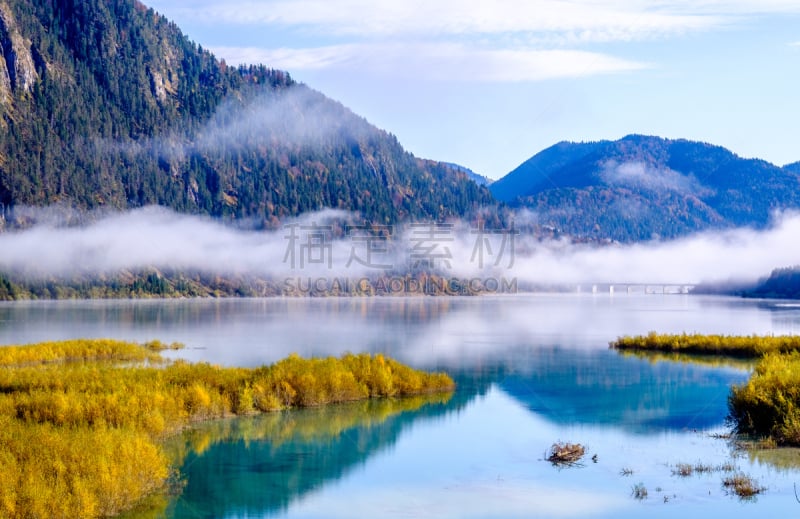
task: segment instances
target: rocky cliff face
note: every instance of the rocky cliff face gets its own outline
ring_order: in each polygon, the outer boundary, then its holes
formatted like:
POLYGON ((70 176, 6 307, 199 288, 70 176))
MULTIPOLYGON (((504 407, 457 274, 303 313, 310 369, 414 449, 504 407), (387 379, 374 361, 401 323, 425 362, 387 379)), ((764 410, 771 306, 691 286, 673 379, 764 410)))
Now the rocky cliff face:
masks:
POLYGON ((0 1, 0 104, 7 105, 16 93, 26 94, 30 92, 36 82, 39 78, 33 60, 30 41, 26 40, 20 32, 12 11, 6 1, 0 1))

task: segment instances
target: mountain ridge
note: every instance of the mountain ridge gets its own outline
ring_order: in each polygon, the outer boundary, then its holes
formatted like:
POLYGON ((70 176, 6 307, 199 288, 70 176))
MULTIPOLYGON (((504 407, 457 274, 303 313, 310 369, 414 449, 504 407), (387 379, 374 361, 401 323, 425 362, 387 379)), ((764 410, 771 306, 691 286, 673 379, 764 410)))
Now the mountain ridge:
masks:
POLYGON ((472 180, 476 183, 481 186, 487 186, 491 184, 493 180, 486 176, 480 174, 465 166, 458 164, 450 162, 442 162, 447 166, 458 172, 464 173, 472 180))
POLYGON ((760 159, 745 159, 720 146, 702 142, 632 134, 618 140, 583 143, 560 142, 533 156, 507 175, 489 186, 495 197, 516 207, 525 207, 535 212, 541 224, 555 227, 574 235, 595 238, 609 238, 621 241, 645 241, 654 238, 673 238, 705 230, 747 226, 762 228, 768 225, 775 210, 800 208, 800 165, 781 168, 760 159))

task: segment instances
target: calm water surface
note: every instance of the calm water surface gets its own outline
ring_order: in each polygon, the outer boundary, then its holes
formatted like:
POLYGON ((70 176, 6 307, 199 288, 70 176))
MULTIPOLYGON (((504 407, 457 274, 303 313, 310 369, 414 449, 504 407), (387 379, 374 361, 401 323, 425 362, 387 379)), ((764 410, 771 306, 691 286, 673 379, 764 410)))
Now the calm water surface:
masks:
POLYGON ((453 396, 361 403, 206 424, 173 441, 169 447, 181 461, 186 487, 166 508, 165 518, 308 518, 447 517, 462 518, 567 517, 767 517, 800 515, 793 484, 800 479, 800 455, 795 451, 750 455, 733 453, 729 444, 709 434, 725 432, 726 399, 730 385, 748 379, 747 364, 669 362, 621 355, 608 349, 608 342, 618 336, 651 331, 750 334, 800 333, 800 307, 791 304, 723 298, 623 294, 394 299, 390 298, 69 302, 0 304, 0 344, 84 337, 109 337, 139 341, 154 339, 185 342, 187 349, 173 355, 220 364, 250 366, 272 362, 293 352, 303 355, 337 355, 346 351, 383 352, 420 368, 448 370, 459 384, 453 396), (684 478, 671 474, 675 463, 699 463, 715 466, 732 463, 768 489, 756 501, 744 502, 724 493, 721 471, 684 478), (560 440, 585 444, 589 453, 581 467, 557 468, 542 460, 549 445, 560 440), (649 497, 640 501, 631 497, 632 486, 642 483, 649 497))

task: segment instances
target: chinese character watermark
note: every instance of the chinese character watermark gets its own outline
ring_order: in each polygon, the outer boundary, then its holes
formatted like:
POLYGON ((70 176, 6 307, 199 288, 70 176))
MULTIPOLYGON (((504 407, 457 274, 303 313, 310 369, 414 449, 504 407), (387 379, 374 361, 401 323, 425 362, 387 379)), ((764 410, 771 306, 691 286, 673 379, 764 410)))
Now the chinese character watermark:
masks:
POLYGON ((514 226, 512 221, 512 225, 510 229, 486 229, 482 226, 471 230, 471 234, 475 235, 476 237, 470 261, 472 263, 477 263, 479 268, 483 268, 485 260, 494 260, 493 266, 499 267, 504 258, 508 257, 507 269, 513 268, 515 260, 515 239, 520 233, 514 226))
POLYGON ((354 262, 365 267, 376 269, 389 270, 394 267, 393 263, 385 263, 390 260, 389 255, 389 242, 391 238, 393 230, 391 226, 349 226, 347 229, 347 234, 352 242, 350 254, 346 267, 349 269, 354 262))
POLYGON ((437 267, 451 269, 452 254, 448 244, 454 241, 453 232, 453 224, 430 222, 432 223, 411 224, 408 249, 410 262, 413 269, 425 268, 436 269, 437 267))
POLYGON ((332 268, 333 256, 332 237, 332 226, 318 225, 314 221, 310 225, 290 224, 283 227, 288 230, 288 234, 284 236, 288 241, 283 263, 289 263, 290 268, 304 268, 306 264, 312 265, 316 264, 327 265, 328 270, 332 268))

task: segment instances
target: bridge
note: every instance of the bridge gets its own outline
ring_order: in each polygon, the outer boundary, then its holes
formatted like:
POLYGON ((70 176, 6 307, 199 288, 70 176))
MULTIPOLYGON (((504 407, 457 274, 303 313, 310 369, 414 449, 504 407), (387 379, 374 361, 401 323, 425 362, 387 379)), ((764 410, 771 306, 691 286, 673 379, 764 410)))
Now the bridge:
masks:
POLYGON ((665 295, 688 294, 695 288, 695 284, 687 283, 637 283, 624 282, 620 283, 603 283, 581 284, 576 286, 576 293, 604 293, 613 294, 617 293, 634 294, 652 294, 665 295))

